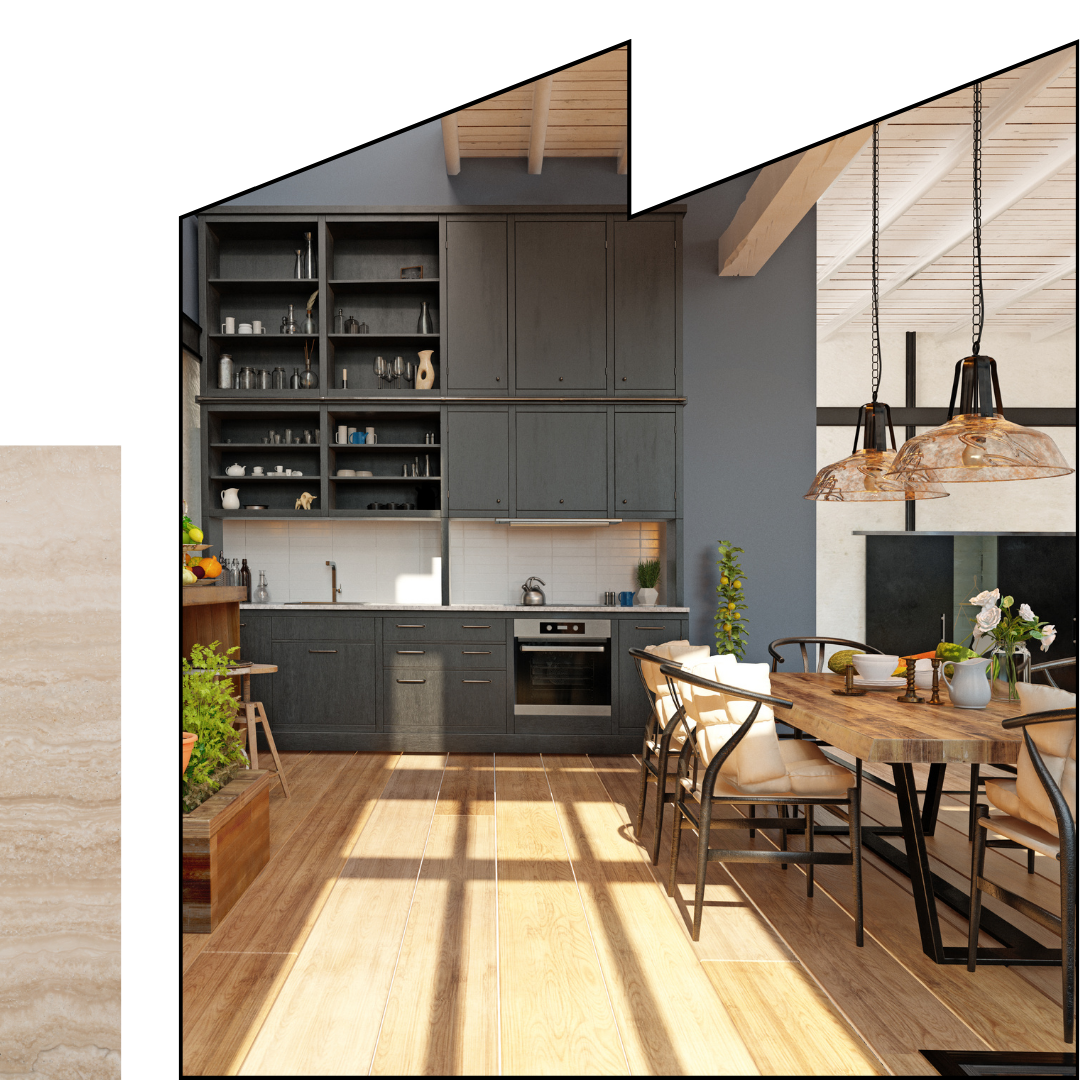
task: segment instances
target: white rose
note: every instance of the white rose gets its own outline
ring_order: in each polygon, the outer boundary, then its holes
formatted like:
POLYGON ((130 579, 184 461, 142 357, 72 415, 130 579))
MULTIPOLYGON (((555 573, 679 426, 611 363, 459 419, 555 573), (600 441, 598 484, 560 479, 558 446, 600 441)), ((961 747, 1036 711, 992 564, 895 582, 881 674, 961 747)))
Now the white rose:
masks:
POLYGON ((1050 624, 1046 624, 1041 629, 1042 642, 1040 647, 1043 652, 1047 651, 1053 643, 1056 638, 1056 629, 1054 625, 1050 624))
POLYGON ((1029 621, 1037 621, 1037 617, 1028 604, 1024 603, 1020 605, 1019 611, 1019 615, 1022 620, 1029 621))
POLYGON ((1001 610, 995 606, 989 606, 983 608, 976 617, 976 622, 980 630, 985 634, 989 633, 999 624, 1001 617, 1001 610))
POLYGON ((1000 597, 1000 590, 996 588, 990 592, 985 590, 974 597, 970 598, 969 603, 983 607, 994 605, 1000 597))

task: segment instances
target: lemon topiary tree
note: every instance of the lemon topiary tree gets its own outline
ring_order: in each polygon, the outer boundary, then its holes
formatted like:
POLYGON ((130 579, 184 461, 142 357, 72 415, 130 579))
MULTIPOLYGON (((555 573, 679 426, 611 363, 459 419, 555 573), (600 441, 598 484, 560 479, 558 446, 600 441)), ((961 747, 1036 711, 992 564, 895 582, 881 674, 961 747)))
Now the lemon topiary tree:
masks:
POLYGON ((744 588, 745 576, 740 565, 738 555, 744 551, 727 541, 720 541, 718 565, 720 572, 720 581, 716 588, 718 596, 718 606, 715 618, 715 629, 716 649, 718 654, 730 653, 742 659, 746 649, 748 629, 744 588))

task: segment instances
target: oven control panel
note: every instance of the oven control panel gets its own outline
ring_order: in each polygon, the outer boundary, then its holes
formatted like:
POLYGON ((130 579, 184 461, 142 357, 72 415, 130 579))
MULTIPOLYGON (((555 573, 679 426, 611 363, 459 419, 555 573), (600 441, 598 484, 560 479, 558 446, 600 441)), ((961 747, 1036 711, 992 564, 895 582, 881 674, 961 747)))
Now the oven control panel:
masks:
POLYGON ((514 620, 514 633, 516 638, 553 638, 566 636, 604 640, 611 637, 611 620, 566 619, 530 620, 514 620))

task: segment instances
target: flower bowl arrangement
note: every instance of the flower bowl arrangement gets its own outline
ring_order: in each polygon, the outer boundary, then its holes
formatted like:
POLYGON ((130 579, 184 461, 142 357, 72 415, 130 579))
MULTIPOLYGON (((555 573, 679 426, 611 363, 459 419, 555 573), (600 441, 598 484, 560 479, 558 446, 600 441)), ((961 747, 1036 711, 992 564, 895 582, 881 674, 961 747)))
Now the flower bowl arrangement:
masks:
MULTIPOLYGON (((1013 614, 1014 597, 1007 595, 1002 598, 999 589, 986 590, 971 598, 970 603, 981 608, 975 619, 976 627, 975 637, 989 640, 992 644, 991 684, 995 688, 1003 675, 1008 685, 1007 700, 1019 701, 1016 686, 1020 667, 1026 667, 1029 662, 1027 650, 1023 643, 1030 640, 1040 640, 1043 653, 1049 649, 1056 637, 1056 628, 1051 624, 1039 620, 1027 603, 1020 603, 1017 613, 1013 614)), ((975 648, 983 655, 985 651, 976 639, 975 648)))

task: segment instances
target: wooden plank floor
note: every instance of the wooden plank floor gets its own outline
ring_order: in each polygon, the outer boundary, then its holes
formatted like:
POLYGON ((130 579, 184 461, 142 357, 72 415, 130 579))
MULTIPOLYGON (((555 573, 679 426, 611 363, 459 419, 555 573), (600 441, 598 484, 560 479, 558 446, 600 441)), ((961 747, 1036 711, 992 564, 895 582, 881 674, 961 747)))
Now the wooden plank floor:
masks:
MULTIPOLYGON (((807 899, 802 869, 746 864, 710 865, 701 939, 690 941, 696 839, 684 836, 675 898, 666 896, 671 811, 667 811, 658 867, 648 862, 654 791, 641 838, 634 836, 639 765, 632 757, 313 753, 282 755, 293 797, 271 790, 271 861, 213 935, 184 935, 184 1075, 695 1073, 852 1075, 933 1073, 918 1049, 1061 1050, 1060 970, 939 967, 922 955, 908 880, 868 852, 864 857, 866 946, 855 948, 850 868, 817 867, 815 896, 807 899)), ((937 835, 928 842, 933 870, 966 888, 966 798, 945 795, 937 835)), ((1055 867, 1040 859, 1032 876, 1017 852, 990 850, 988 873, 1052 909, 1057 895, 1055 867)), ((897 820, 888 794, 866 785, 866 822, 897 820)), ((943 937, 958 945, 967 937, 964 921, 942 906, 943 937)), ((946 788, 966 789, 967 769, 949 769, 946 788)), ((774 836, 761 831, 744 846, 775 847, 774 836)), ((842 848, 842 840, 822 837, 818 846, 842 848)))

